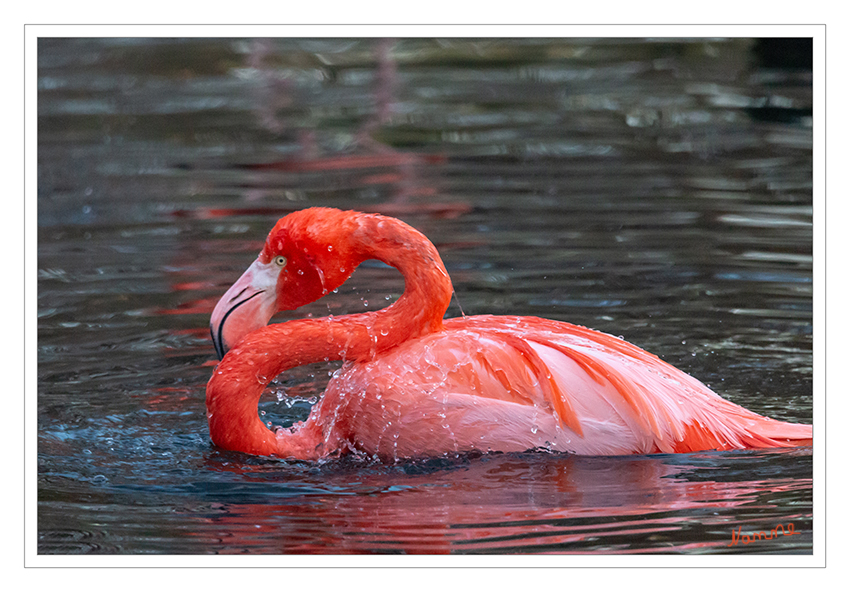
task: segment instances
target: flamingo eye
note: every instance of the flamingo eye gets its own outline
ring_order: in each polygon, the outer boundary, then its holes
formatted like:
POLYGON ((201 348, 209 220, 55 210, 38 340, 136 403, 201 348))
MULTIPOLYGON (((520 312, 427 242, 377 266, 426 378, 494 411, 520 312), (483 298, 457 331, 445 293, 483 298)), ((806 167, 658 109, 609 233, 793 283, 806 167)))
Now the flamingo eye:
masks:
POLYGON ((279 256, 274 257, 273 262, 279 267, 283 267, 287 264, 287 260, 284 256, 280 255, 277 255, 279 256))

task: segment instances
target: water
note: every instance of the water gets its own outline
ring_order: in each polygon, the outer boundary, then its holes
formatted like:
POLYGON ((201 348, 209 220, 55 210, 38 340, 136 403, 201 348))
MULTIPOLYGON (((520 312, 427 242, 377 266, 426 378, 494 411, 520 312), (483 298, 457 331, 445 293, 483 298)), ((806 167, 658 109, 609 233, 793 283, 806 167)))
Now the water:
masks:
MULTIPOLYGON (((316 204, 397 215, 427 235, 437 245, 456 288, 449 316, 492 313, 542 316, 598 328, 650 350, 746 408, 786 421, 812 422, 812 71, 775 61, 769 45, 742 39, 726 41, 560 40, 303 40, 43 39, 39 42, 38 151, 38 552, 42 554, 437 553, 812 553, 812 449, 584 459, 543 453, 477 455, 384 465, 357 457, 312 464, 271 460, 218 450, 208 440, 203 391, 215 360, 207 326, 214 303, 255 257, 269 228, 284 213, 316 204), (739 535, 768 534, 780 524, 793 526, 796 534, 744 543, 739 535)), ((335 294, 276 320, 381 309, 400 295, 404 282, 393 269, 369 261, 335 294)), ((277 379, 260 405, 265 419, 284 426, 304 418, 337 364, 300 368, 277 379)))

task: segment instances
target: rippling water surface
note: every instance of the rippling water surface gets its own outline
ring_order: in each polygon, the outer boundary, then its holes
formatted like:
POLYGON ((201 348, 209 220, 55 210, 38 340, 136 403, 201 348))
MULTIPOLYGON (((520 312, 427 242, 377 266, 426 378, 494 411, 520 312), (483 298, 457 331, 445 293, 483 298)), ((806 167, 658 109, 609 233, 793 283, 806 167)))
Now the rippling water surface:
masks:
MULTIPOLYGON (((583 459, 542 453, 476 455, 383 465, 364 458, 342 458, 314 464, 256 458, 215 449, 208 440, 203 393, 215 359, 207 325, 214 303, 252 260, 279 215, 316 204, 397 215, 427 235, 438 247, 457 291, 448 315, 495 313, 544 316, 622 335, 754 411, 787 421, 812 422, 812 77, 804 47, 745 40, 306 40, 40 39, 38 65, 38 553, 372 553, 812 553, 812 449, 583 459), (781 523, 795 533, 745 544, 739 536, 771 531, 781 523)), ((383 308, 403 291, 403 279, 392 269, 369 261, 334 295, 278 319, 343 314, 383 308)), ((265 419, 287 425, 304 418, 336 365, 302 367, 276 379, 260 406, 265 419)))

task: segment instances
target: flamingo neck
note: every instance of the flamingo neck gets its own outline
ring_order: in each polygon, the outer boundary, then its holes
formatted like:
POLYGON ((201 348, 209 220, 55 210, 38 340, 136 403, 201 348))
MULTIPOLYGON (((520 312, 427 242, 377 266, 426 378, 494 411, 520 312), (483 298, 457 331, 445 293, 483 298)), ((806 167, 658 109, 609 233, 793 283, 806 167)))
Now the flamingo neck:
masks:
POLYGON ((207 411, 211 438, 218 446, 257 455, 276 455, 308 459, 321 457, 324 438, 321 426, 308 420, 297 429, 273 432, 259 419, 257 408, 263 389, 279 374, 295 367, 316 362, 336 360, 369 360, 408 340, 443 329, 442 318, 450 302, 452 291, 451 282, 435 247, 420 233, 393 218, 356 214, 345 237, 356 264, 368 259, 377 259, 400 270, 405 280, 405 291, 394 304, 380 311, 317 319, 305 319, 267 326, 246 336, 217 366, 207 386, 207 411))
POLYGON ((377 259, 399 270, 405 279, 405 291, 393 305, 380 311, 348 316, 353 326, 360 322, 364 327, 377 329, 381 344, 377 351, 383 351, 415 337, 441 330, 443 326, 442 319, 450 303, 453 289, 449 276, 435 247, 426 237, 411 227, 396 219, 366 214, 353 214, 352 219, 353 227, 349 236, 353 258, 358 265, 368 259, 377 259))

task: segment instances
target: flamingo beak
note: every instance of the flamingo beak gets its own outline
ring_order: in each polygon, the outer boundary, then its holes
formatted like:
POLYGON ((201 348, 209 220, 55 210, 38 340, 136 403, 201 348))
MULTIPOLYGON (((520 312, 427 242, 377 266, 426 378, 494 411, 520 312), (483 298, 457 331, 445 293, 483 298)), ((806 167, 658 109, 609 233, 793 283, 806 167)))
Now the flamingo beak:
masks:
POLYGON ((227 291, 218 302, 212 314, 210 326, 211 337, 219 359, 223 358, 227 351, 247 334, 265 326, 276 311, 277 296, 276 285, 280 269, 272 263, 264 264, 257 259, 227 291))

